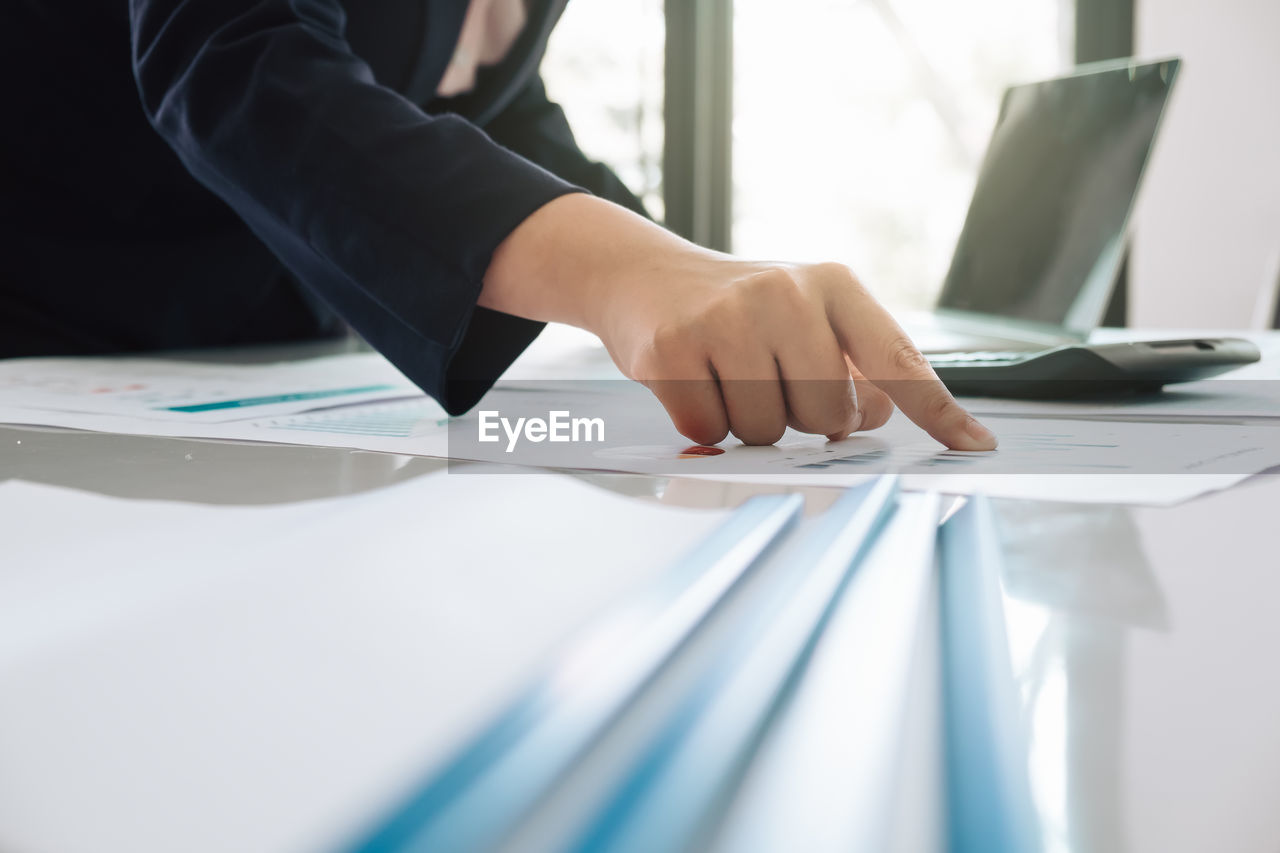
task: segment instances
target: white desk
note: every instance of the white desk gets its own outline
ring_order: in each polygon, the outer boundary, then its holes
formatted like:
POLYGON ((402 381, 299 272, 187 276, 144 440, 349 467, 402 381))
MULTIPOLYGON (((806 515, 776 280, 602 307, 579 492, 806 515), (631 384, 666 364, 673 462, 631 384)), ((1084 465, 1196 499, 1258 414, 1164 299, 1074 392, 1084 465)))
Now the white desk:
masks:
MULTIPOLYGON (((1232 490, 1166 509, 997 502, 1008 556, 1004 583, 1017 674, 1028 705, 1033 784, 1050 849, 1080 851, 1276 851, 1280 844, 1280 667, 1274 658, 1280 645, 1280 547, 1277 543, 1280 477, 1266 473, 1232 490)), ((225 505, 287 504, 310 498, 367 492, 440 471, 440 461, 337 450, 142 438, 0 427, 0 480, 19 479, 110 495, 225 505)), ((46 812, 22 823, 27 827, 62 825, 66 850, 104 850, 100 840, 146 822, 149 804, 114 801, 118 793, 103 789, 93 803, 68 798, 42 803, 46 812)), ((693 506, 737 504, 751 491, 748 487, 619 475, 583 475, 590 485, 639 500, 693 506)), ((252 810, 223 828, 242 850, 261 849, 249 827, 271 826, 273 798, 287 796, 292 781, 311 791, 325 768, 301 765, 278 768, 252 810)), ((107 752, 116 746, 145 751, 149 733, 108 727, 96 733, 107 752)), ((47 708, 50 737, 63 725, 93 728, 94 709, 47 708)), ((252 777, 195 785, 210 808, 234 786, 260 784, 252 777)), ((43 849, 41 837, 8 835, 0 802, 0 849, 43 849)), ((225 696, 217 707, 204 707, 205 725, 238 719, 237 696, 225 696)), ((16 765, 0 753, 0 787, 20 785, 32 766, 16 765)), ((349 715, 352 732, 368 723, 351 707, 306 708, 307 715, 349 715)), ((169 763, 177 784, 200 780, 200 766, 169 763)), ((257 733, 267 754, 290 733, 268 728, 257 733)), ((805 489, 814 511, 830 504, 833 491, 805 489)), ((129 849, 180 849, 180 840, 151 841, 129 849)), ((179 675, 171 686, 178 694, 187 688, 179 675)), ((0 536, 22 535, 5 528, 0 515, 0 536)), ((190 662, 194 680, 202 662, 190 662)))

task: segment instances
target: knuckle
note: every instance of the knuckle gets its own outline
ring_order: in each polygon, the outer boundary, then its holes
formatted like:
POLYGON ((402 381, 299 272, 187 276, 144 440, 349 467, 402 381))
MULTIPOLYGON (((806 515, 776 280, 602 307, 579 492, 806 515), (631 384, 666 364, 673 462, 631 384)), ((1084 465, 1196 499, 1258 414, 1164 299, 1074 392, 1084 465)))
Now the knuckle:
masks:
POLYGON ((929 364, 928 360, 909 337, 902 336, 895 339, 889 346, 890 363, 899 371, 907 373, 919 373, 929 370, 929 364))
POLYGON ((931 423, 936 423, 956 413, 957 407, 951 395, 944 390, 940 389, 929 396, 924 405, 924 413, 931 423))
POLYGON ((719 295, 709 303, 706 309, 699 317, 699 334, 711 333, 728 325, 737 325, 744 321, 747 315, 747 306, 742 294, 731 290, 719 295))
POLYGON ((799 300, 802 296, 799 283, 789 270, 779 267, 775 267, 761 272, 746 280, 745 286, 754 299, 777 303, 789 303, 799 300))
POLYGON ((646 350, 658 364, 665 364, 677 359, 685 352, 689 338, 688 329, 682 324, 670 324, 657 327, 653 332, 646 350))
POLYGON ((860 295, 868 295, 868 291, 861 280, 853 270, 846 265, 835 262, 825 262, 815 266, 815 270, 822 281, 827 287, 845 291, 851 291, 860 295))
POLYGON ((837 262, 823 262, 816 265, 814 268, 816 272, 826 278, 840 280, 846 283, 855 283, 860 284, 858 277, 850 267, 844 264, 837 262))
POLYGON ((687 333, 679 326, 662 326, 653 331, 631 360, 629 374, 632 378, 640 380, 660 379, 668 376, 673 368, 679 361, 686 349, 687 333))
POLYGON ((723 293, 696 322, 695 334, 699 344, 710 351, 736 360, 745 351, 754 348, 761 337, 769 332, 777 311, 768 307, 768 303, 754 298, 752 294, 730 289, 723 293))
POLYGON ((752 328, 748 314, 741 302, 730 293, 715 299, 706 305, 701 312, 690 318, 686 332, 689 340, 697 342, 698 346, 710 352, 718 352, 742 339, 743 334, 752 328))

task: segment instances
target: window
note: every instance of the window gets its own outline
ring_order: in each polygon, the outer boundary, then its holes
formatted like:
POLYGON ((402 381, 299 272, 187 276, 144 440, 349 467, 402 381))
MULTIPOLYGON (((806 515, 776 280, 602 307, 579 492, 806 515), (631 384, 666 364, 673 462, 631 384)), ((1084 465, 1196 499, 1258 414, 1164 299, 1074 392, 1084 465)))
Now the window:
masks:
MULTIPOLYGON (((1057 73, 1073 65, 1074 0, 974 0, 961 4, 908 0, 732 0, 733 78, 731 249, 740 256, 784 260, 836 260, 850 264, 881 299, 896 309, 930 305, 944 276, 1003 87, 1057 73)), ((663 120, 664 6, 681 0, 577 0, 569 3, 550 45, 543 70, 551 96, 563 105, 584 151, 612 166, 659 220, 663 219, 663 120)), ((710 67, 703 58, 684 57, 684 74, 710 67)), ((728 10, 729 2, 682 0, 714 8, 728 10)), ((666 86, 691 87, 692 80, 668 80, 666 86)), ((692 49, 707 52, 705 37, 692 49)))
POLYGON ((652 215, 661 220, 663 213, 661 173, 663 137, 663 55, 665 40, 662 0, 579 0, 569 3, 551 38, 542 68, 549 95, 564 107, 579 144, 590 157, 608 163, 630 189, 640 197, 652 215))
POLYGON ((930 306, 945 273, 1004 85, 1051 75, 1071 65, 1073 6, 1060 0, 973 0, 961 4, 913 0, 735 0, 732 249, 743 256, 789 260, 837 260, 851 265, 882 300, 896 307, 919 308, 930 306))

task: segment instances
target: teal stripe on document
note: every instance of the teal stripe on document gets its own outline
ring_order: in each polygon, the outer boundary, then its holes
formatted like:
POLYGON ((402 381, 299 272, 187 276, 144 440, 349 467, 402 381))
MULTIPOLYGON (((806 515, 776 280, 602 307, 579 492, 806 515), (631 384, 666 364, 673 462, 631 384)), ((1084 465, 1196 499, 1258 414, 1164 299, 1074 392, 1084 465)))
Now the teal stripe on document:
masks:
POLYGON ((373 385, 359 387, 307 392, 299 392, 233 400, 157 408, 159 410, 186 413, 195 413, 294 402, 304 401, 394 389, 394 385, 373 385))
POLYGON ((766 602, 757 617, 763 628, 729 650, 713 675, 683 701, 600 813, 572 846, 572 850, 642 853, 688 850, 717 816, 798 679, 841 594, 896 507, 897 479, 885 476, 870 489, 850 490, 825 514, 789 567, 806 575, 784 603, 766 602))
POLYGON ((940 605, 942 628, 949 850, 953 853, 1032 853, 1041 849, 1041 836, 1031 794, 1026 739, 1019 695, 1014 682, 1004 622, 1000 583, 1001 553, 998 534, 989 500, 976 495, 940 529, 940 605))
POLYGON ((612 624, 629 619, 639 626, 588 673, 576 672, 577 660, 572 652, 375 830, 351 849, 365 853, 386 853, 406 851, 468 851, 486 849, 502 839, 646 687, 715 610, 726 594, 742 580, 798 517, 804 500, 796 495, 755 497, 746 503, 670 571, 647 597, 622 614, 611 614, 575 646, 576 653, 598 651, 612 624))

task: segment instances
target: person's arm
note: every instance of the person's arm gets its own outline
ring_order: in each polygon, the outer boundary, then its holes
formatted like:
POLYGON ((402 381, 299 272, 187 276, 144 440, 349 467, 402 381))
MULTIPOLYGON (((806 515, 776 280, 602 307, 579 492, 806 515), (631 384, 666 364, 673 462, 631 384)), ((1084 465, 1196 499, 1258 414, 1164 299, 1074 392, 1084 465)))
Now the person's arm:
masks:
POLYGON ((316 290, 373 345, 452 413, 468 410, 539 328, 535 321, 560 320, 599 333, 624 372, 654 388, 680 431, 696 440, 720 440, 728 430, 753 443, 776 440, 788 419, 809 431, 838 435, 888 416, 887 399, 867 385, 856 407, 841 350, 864 372, 883 384, 908 414, 949 446, 977 449, 995 445, 955 403, 888 315, 840 268, 748 264, 699 249, 616 205, 587 195, 501 146, 458 116, 431 117, 380 84, 343 41, 343 12, 340 0, 130 0, 135 74, 147 116, 195 176, 227 202, 304 283, 316 290))
POLYGON ((497 142, 564 179, 598 196, 642 215, 649 216, 642 203, 608 166, 590 159, 579 147, 562 108, 548 98, 544 83, 540 76, 534 76, 521 91, 484 129, 497 142))
POLYGON ((503 312, 579 326, 599 335, 622 372, 652 388, 682 434, 701 443, 718 443, 730 432, 751 445, 777 442, 787 426, 835 438, 883 424, 894 404, 946 446, 970 451, 995 448, 995 437, 957 404, 908 337, 846 267, 837 264, 793 265, 744 261, 697 247, 623 208, 592 196, 575 195, 553 200, 533 214, 500 245, 486 276, 479 303, 503 312), (865 379, 850 380, 850 368, 865 379))
MULTIPOLYGON (((570 197, 548 204, 499 247, 479 304, 526 317, 570 323, 598 333, 625 374, 646 383, 662 401, 680 432, 693 440, 716 444, 730 431, 748 443, 773 443, 787 426, 836 437, 882 425, 892 411, 890 396, 934 437, 951 447, 980 450, 994 446, 994 438, 956 404, 905 334, 846 269, 837 265, 785 265, 744 262, 699 248, 608 204, 585 197, 570 197), (879 382, 849 381, 851 365, 879 382)), ((494 139, 602 198, 644 215, 644 207, 608 168, 587 158, 578 147, 562 109, 548 99, 542 80, 535 78, 486 129, 494 139)))
POLYGON ((475 306, 493 250, 532 212, 576 187, 501 146, 459 116, 432 117, 378 82, 343 39, 344 15, 342 0, 130 0, 134 69, 142 104, 152 123, 196 178, 225 200, 305 285, 315 290, 365 338, 453 414, 468 409, 542 326, 475 306))

